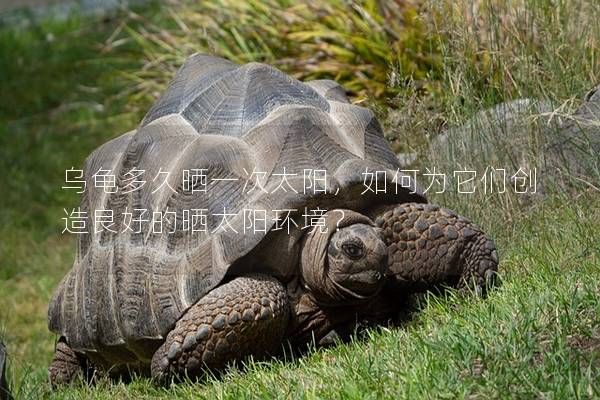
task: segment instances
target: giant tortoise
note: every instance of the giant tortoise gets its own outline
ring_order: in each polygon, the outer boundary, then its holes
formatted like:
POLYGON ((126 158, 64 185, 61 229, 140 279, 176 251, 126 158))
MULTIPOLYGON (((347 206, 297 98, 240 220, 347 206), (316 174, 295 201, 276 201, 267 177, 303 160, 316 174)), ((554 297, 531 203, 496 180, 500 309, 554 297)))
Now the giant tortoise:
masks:
POLYGON ((60 336, 48 374, 54 387, 89 372, 90 367, 118 373, 129 371, 151 375, 158 382, 171 382, 174 378, 201 376, 207 369, 218 370, 237 360, 274 354, 286 344, 296 348, 321 341, 337 329, 364 319, 384 320, 399 312, 405 294, 450 286, 485 291, 497 271, 498 259, 493 241, 469 221, 451 211, 430 204, 412 181, 400 173, 397 159, 388 146, 373 112, 350 103, 343 88, 331 80, 317 80, 303 83, 270 66, 253 62, 241 66, 217 57, 199 54, 190 57, 135 131, 124 134, 97 148, 85 161, 84 178, 87 185, 79 210, 89 217, 109 213, 113 219, 78 235, 75 264, 58 286, 49 307, 49 329, 60 336), (98 171, 114 171, 115 187, 97 186, 98 171), (144 171, 145 184, 132 185, 132 171, 144 171), (195 180, 183 179, 195 170, 195 180), (137 226, 130 226, 137 209, 137 226))

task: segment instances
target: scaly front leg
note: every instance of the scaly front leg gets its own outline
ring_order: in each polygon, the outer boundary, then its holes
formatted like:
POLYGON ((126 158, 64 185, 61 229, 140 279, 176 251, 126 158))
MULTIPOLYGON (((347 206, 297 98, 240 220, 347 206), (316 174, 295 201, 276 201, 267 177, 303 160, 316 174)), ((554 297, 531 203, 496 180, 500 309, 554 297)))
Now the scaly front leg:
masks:
POLYGON ((493 241, 472 223, 452 211, 431 204, 406 203, 387 207, 377 213, 374 217, 376 224, 383 229, 383 233, 388 249, 388 267, 392 285, 404 291, 416 292, 438 288, 446 285, 460 288, 471 287, 479 294, 484 294, 487 288, 494 283, 498 265, 497 253, 493 241))

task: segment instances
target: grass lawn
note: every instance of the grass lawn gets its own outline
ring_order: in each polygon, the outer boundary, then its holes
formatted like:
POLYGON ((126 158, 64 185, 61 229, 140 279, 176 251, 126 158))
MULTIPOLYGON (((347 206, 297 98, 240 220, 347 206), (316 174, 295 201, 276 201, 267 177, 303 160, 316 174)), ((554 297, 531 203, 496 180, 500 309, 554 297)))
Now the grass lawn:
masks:
POLYGON ((474 197, 436 196, 432 199, 471 218, 495 239, 501 260, 502 285, 484 300, 450 293, 445 297, 423 297, 421 310, 405 327, 372 329, 362 338, 295 359, 252 362, 200 383, 185 383, 166 389, 156 388, 145 378, 135 378, 130 384, 102 380, 92 387, 78 386, 52 393, 46 375, 56 338, 46 329, 47 304, 54 288, 73 262, 74 238, 62 235, 64 210, 77 206, 77 195, 62 189, 65 168, 78 167, 96 146, 134 127, 185 55, 199 49, 243 61, 255 60, 274 62, 285 71, 304 78, 336 78, 351 87, 353 99, 375 108, 395 149, 417 151, 446 126, 456 126, 481 109, 514 98, 533 97, 576 108, 584 92, 600 81, 598 5, 593 1, 524 0, 508 2, 481 0, 474 9, 465 2, 410 1, 405 8, 378 13, 375 1, 364 1, 361 8, 349 8, 334 0, 324 16, 308 12, 318 3, 306 0, 304 8, 285 1, 254 0, 245 4, 232 0, 215 0, 198 5, 178 5, 170 13, 154 5, 104 21, 75 16, 64 21, 47 20, 28 28, 0 27, 0 193, 0 334, 9 350, 8 378, 15 398, 238 398, 243 397, 340 398, 600 398, 600 195, 594 188, 552 193, 531 203, 515 197, 474 197), (386 16, 398 12, 404 23, 390 24, 386 16), (366 47, 359 37, 366 37, 375 45, 366 47), (229 21, 218 30, 214 21, 229 21), (317 22, 319 30, 307 29, 317 22))

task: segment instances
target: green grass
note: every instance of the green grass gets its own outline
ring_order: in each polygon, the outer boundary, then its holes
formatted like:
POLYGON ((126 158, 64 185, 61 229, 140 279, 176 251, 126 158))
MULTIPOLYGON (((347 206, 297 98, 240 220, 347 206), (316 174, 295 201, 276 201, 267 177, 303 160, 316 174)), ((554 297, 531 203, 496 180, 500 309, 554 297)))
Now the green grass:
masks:
MULTIPOLYGON (((445 127, 458 125, 483 108, 514 98, 530 97, 565 105, 567 111, 578 107, 582 94, 600 80, 598 6, 593 0, 559 1, 542 0, 478 1, 477 16, 465 2, 411 1, 401 5, 365 0, 352 7, 339 0, 322 7, 310 0, 297 5, 281 0, 214 0, 200 4, 175 4, 172 12, 152 6, 104 22, 77 16, 61 22, 49 20, 27 29, 0 27, 0 168, 0 333, 9 348, 9 380, 16 398, 111 398, 200 397, 445 398, 600 398, 600 197, 597 191, 577 188, 567 193, 553 191, 545 198, 528 199, 520 196, 432 196, 432 200, 467 215, 495 238, 500 254, 503 285, 484 300, 450 294, 445 298, 428 297, 413 321, 403 328, 370 330, 365 338, 330 349, 316 351, 303 358, 254 363, 199 384, 186 383, 158 390, 144 377, 127 384, 102 380, 94 387, 79 386, 51 394, 45 373, 56 338, 46 328, 47 303, 56 284, 70 267, 74 256, 74 238, 61 235, 63 209, 77 206, 77 195, 61 189, 65 168, 78 167, 96 146, 134 127, 186 56, 195 51, 209 51, 241 62, 263 59, 301 78, 335 78, 350 86, 354 100, 373 107, 382 119, 388 139, 396 148, 419 152, 445 127)), ((536 140, 525 140, 522 152, 533 161, 540 155, 536 140)), ((477 154, 478 166, 490 161, 490 154, 477 154)))
MULTIPOLYGON (((596 196, 583 196, 576 200, 560 198, 547 200, 526 216, 507 226, 486 227, 496 236, 502 260, 503 285, 485 300, 451 295, 446 298, 428 297, 419 314, 405 328, 372 330, 364 339, 317 352, 296 360, 250 363, 245 370, 233 369, 220 379, 209 379, 202 384, 184 383, 168 389, 157 389, 145 378, 137 378, 130 384, 102 381, 95 387, 78 386, 57 393, 54 398, 148 398, 178 396, 182 398, 299 397, 345 398, 452 397, 587 398, 600 396, 598 372, 600 365, 600 242, 600 199, 596 196)), ((23 306, 17 316, 10 318, 8 327, 37 330, 39 334, 28 338, 30 370, 21 380, 21 395, 48 395, 48 386, 43 381, 49 350, 40 355, 40 344, 50 342, 38 312, 23 306), (15 321, 26 314, 30 321, 15 321)), ((27 292, 17 286, 11 290, 19 290, 21 296, 36 296, 35 292, 27 292)), ((12 371, 23 366, 12 360, 12 371)), ((9 348, 14 351, 16 346, 9 341, 9 348)))
MULTIPOLYGON (((142 116, 128 108, 128 99, 122 94, 126 87, 121 70, 140 66, 136 59, 137 48, 126 41, 116 50, 111 50, 106 42, 123 23, 136 24, 125 16, 103 21, 75 16, 59 21, 49 19, 28 28, 5 26, 0 29, 0 77, 2 94, 0 98, 0 186, 0 273, 0 334, 8 344, 11 355, 12 378, 16 392, 31 398, 45 382, 44 365, 52 351, 54 337, 47 335, 45 316, 51 291, 73 262, 74 239, 60 234, 63 228, 64 207, 69 209, 78 205, 77 194, 63 189, 65 169, 81 167, 85 158, 95 147, 135 126, 142 116)), ((150 18, 156 10, 149 6, 145 11, 150 18)))
POLYGON ((4 211, 0 217, 3 228, 8 225, 12 230, 16 225, 28 229, 45 227, 43 235, 56 231, 60 222, 60 215, 49 210, 48 205, 73 203, 77 199, 60 189, 64 181, 64 169, 81 165, 86 154, 101 143, 136 125, 137 117, 126 113, 126 101, 118 96, 124 87, 117 82, 118 71, 132 64, 127 57, 106 53, 103 41, 116 27, 114 22, 87 24, 80 18, 75 17, 63 22, 44 21, 41 25, 25 30, 18 28, 6 28, 0 31, 0 68, 2 72, 2 95, 0 99, 0 164, 3 170, 2 181, 3 194, 0 204, 4 211))

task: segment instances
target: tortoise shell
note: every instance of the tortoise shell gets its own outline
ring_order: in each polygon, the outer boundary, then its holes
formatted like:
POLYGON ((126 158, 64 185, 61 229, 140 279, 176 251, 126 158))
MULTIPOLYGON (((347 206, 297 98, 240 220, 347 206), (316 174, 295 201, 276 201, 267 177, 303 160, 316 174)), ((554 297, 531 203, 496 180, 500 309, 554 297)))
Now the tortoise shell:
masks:
MULTIPOLYGON (((371 111, 350 103, 343 88, 333 81, 320 80, 303 83, 268 65, 253 63, 240 66, 220 58, 198 54, 190 57, 180 69, 166 91, 146 115, 137 130, 124 134, 97 148, 85 161, 84 176, 87 186, 79 208, 88 215, 88 226, 96 212, 112 213, 112 223, 102 229, 89 225, 88 233, 78 234, 75 263, 57 288, 49 308, 49 329, 67 338, 74 351, 108 353, 115 359, 149 358, 153 347, 160 343, 185 310, 222 282, 233 266, 245 264, 255 248, 272 251, 268 244, 282 228, 270 217, 258 232, 246 232, 244 210, 264 210, 281 216, 288 209, 297 221, 305 207, 343 208, 361 211, 381 202, 426 201, 415 187, 405 188, 394 184, 400 164, 384 138, 379 124, 371 111), (205 231, 184 229, 185 210, 206 210, 205 231), (111 190, 94 185, 97 171, 111 170, 115 177, 115 189, 111 190), (389 188, 384 196, 365 190, 365 174, 375 172, 374 181, 389 188), (325 179, 308 191, 305 171, 327 171, 325 179), (136 229, 121 229, 136 210, 146 210, 136 229), (186 185, 181 178, 185 171, 203 171, 206 187, 202 187, 202 176, 186 185), (131 191, 131 170, 144 171, 144 184, 131 191), (162 233, 156 230, 154 215, 160 215, 162 233)), ((266 270, 286 280, 297 268, 296 255, 288 252, 288 258, 262 257, 262 264, 247 262, 245 268, 266 270)))

